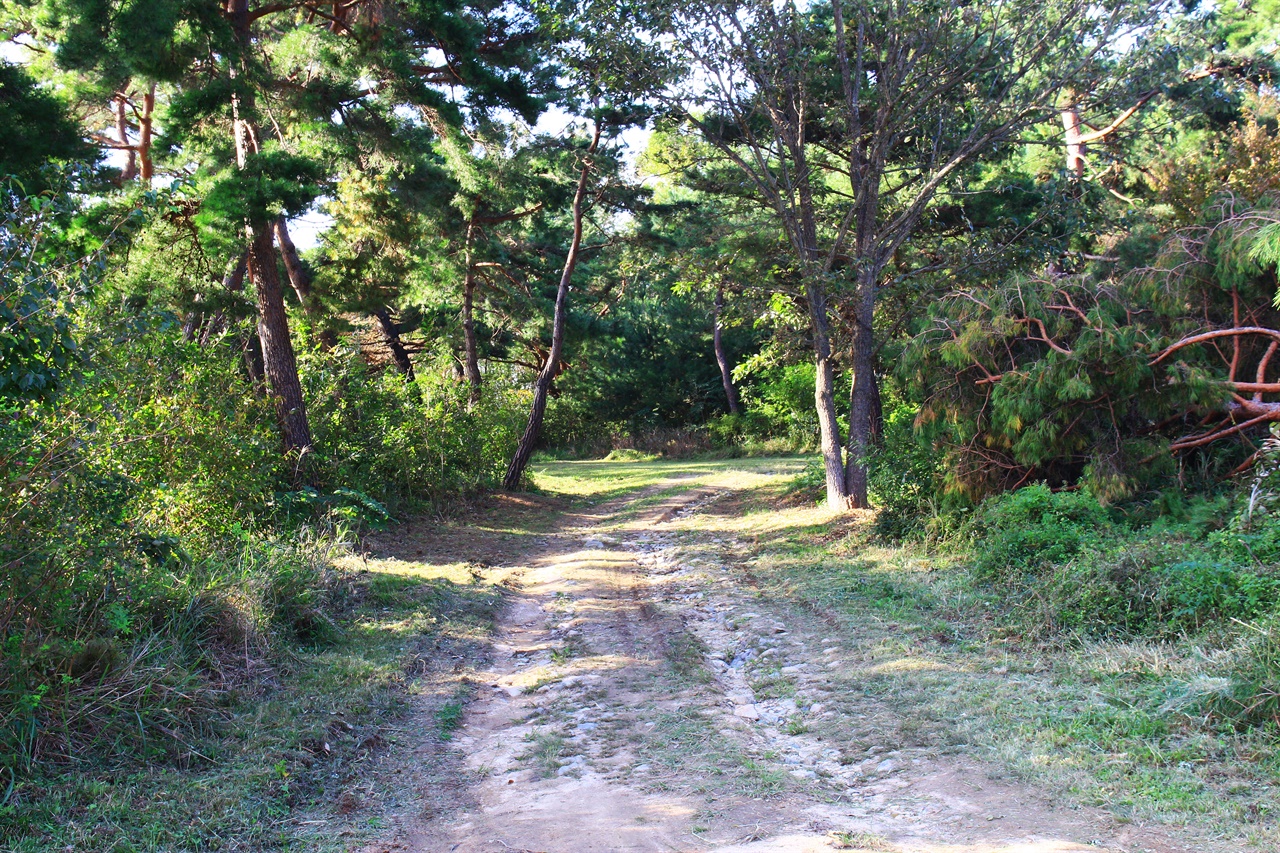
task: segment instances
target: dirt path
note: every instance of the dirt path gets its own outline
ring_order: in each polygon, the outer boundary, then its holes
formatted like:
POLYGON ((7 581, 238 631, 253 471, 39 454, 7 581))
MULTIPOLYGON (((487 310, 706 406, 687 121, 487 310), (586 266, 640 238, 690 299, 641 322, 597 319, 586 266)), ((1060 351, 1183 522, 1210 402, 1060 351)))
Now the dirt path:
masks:
POLYGON ((1155 831, 1120 824, 1103 812, 1052 803, 1041 791, 1008 779, 957 749, 908 748, 884 733, 900 730, 902 720, 857 690, 859 662, 847 637, 835 636, 820 614, 784 610, 758 597, 736 559, 745 545, 697 532, 699 513, 715 512, 723 492, 693 481, 648 490, 661 502, 618 501, 567 519, 560 529, 529 546, 524 563, 505 579, 514 591, 501 618, 488 669, 471 675, 479 689, 454 742, 466 767, 445 808, 411 808, 395 820, 390 837, 367 852, 556 853, 695 851, 800 853, 836 849, 952 853, 1052 853, 1081 850, 1184 852, 1155 831))

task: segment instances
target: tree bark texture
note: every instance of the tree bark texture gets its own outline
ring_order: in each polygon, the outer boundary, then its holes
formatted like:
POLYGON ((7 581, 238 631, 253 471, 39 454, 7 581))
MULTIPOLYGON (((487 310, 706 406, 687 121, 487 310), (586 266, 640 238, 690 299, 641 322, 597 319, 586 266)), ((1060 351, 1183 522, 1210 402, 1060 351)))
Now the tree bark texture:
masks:
POLYGON ((732 380, 732 373, 722 339, 722 328, 721 317, 724 305, 724 289, 721 285, 717 290, 713 307, 713 344, 716 360, 719 368, 729 410, 733 415, 742 412, 736 388, 732 380))
POLYGON ((876 440, 879 430, 877 425, 881 408, 879 389, 874 372, 874 349, 872 322, 874 317, 876 273, 870 270, 861 276, 858 288, 852 351, 853 379, 850 406, 850 429, 844 475, 848 505, 852 508, 869 508, 867 457, 876 440))
POLYGON ((834 366, 832 362, 828 319, 825 295, 817 286, 809 286, 808 299, 810 306, 812 340, 815 356, 815 407, 819 422, 820 448, 825 470, 826 500, 831 508, 849 508, 842 448, 841 431, 838 423, 835 399, 834 366))
POLYGON ((301 456, 309 451, 312 444, 294 352, 289 333, 281 283, 276 262, 274 243, 269 223, 259 222, 247 226, 247 232, 252 242, 248 258, 248 271, 255 288, 259 316, 258 335, 262 347, 263 368, 280 425, 285 453, 301 456))
POLYGON ((583 231, 583 218, 585 198, 592 165, 592 158, 598 147, 601 136, 601 127, 597 122, 592 140, 586 151, 581 168, 572 208, 573 229, 571 242, 557 291, 554 310, 551 348, 535 383, 529 418, 503 480, 503 487, 509 490, 517 489, 523 480, 525 470, 537 443, 544 417, 551 383, 559 373, 568 308, 568 293, 573 272, 577 264, 583 231))

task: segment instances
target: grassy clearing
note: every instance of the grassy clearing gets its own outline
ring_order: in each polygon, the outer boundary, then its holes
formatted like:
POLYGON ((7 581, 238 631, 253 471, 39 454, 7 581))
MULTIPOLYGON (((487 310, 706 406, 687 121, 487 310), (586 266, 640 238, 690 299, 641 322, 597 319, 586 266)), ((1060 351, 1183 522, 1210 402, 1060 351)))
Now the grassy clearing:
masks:
MULTIPOLYGON (((633 462, 595 461, 566 461, 535 463, 531 468, 532 478, 540 490, 564 496, 589 505, 646 489, 667 480, 688 480, 682 488, 690 488, 696 485, 717 485, 738 484, 744 474, 768 475, 781 472, 796 473, 803 467, 804 458, 753 458, 733 460, 652 460, 633 462)), ((637 502, 628 506, 629 513, 641 505, 637 502)), ((649 501, 660 500, 658 496, 650 496, 649 501)))
POLYGON ((133 851, 342 849, 346 839, 377 828, 383 807, 396 796, 392 782, 381 770, 390 748, 405 737, 402 727, 417 695, 433 710, 442 741, 459 725, 468 687, 457 680, 451 666, 474 658, 490 628, 502 591, 462 563, 442 564, 348 557, 339 561, 333 582, 340 586, 345 607, 327 643, 295 648, 257 663, 255 678, 225 692, 202 737, 190 743, 192 758, 181 763, 148 761, 138 740, 122 740, 115 752, 16 782, 0 812, 0 847, 19 853, 55 851, 133 851))

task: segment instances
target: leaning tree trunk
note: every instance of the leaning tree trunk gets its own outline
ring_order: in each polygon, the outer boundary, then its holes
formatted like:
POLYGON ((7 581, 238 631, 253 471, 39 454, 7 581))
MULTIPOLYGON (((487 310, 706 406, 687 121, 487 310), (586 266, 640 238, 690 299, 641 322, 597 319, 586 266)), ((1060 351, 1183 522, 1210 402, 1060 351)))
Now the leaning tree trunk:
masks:
POLYGON ((572 208, 573 229, 571 243, 557 292, 554 310, 551 349, 534 385, 534 392, 528 421, 504 477, 503 486, 509 490, 518 489, 523 479, 524 473, 538 440, 544 416, 551 383, 559 373, 568 305, 567 301, 571 278, 578 259, 583 230, 583 210, 589 175, 592 167, 592 156, 597 150, 601 136, 601 127, 597 122, 592 140, 586 152, 581 168, 572 208))
POLYGON ((802 259, 805 278, 805 294, 810 316, 811 338, 815 361, 815 408, 819 424, 821 453, 825 472, 826 500, 829 508, 841 510, 850 508, 846 486, 841 435, 835 400, 834 367, 831 350, 829 313, 826 294, 817 271, 824 270, 821 254, 818 250, 817 217, 804 143, 792 145, 792 156, 795 162, 797 193, 797 231, 793 238, 798 257, 802 259))
POLYGON ((722 285, 717 288, 713 309, 713 345, 730 413, 739 414, 741 409, 737 391, 732 380, 732 375, 722 338, 722 326, 721 319, 724 303, 724 289, 722 285))
MULTIPOLYGON (((249 248, 247 262, 248 276, 254 287, 258 311, 258 332, 262 349, 263 369, 278 418, 285 454, 301 459, 313 447, 286 314, 273 237, 273 222, 252 217, 244 225, 249 248)), ((249 156, 259 150, 258 132, 251 118, 254 111, 252 92, 246 88, 232 95, 233 133, 238 168, 245 169, 249 156)), ((227 10, 241 53, 235 74, 244 76, 252 48, 248 0, 229 0, 227 10)))
POLYGON ((263 369, 281 428, 284 449, 287 454, 301 456, 310 450, 312 443, 293 347, 290 339, 281 283, 277 267, 271 228, 269 222, 255 222, 246 227, 252 242, 248 258, 249 276, 254 285, 259 317, 258 336, 262 347, 263 369))
POLYGON ((290 236, 285 217, 281 216, 273 223, 282 259, 292 287, 306 316, 313 327, 314 339, 325 352, 336 346, 336 337, 331 329, 323 328, 324 313, 314 294, 311 272, 302 260, 298 251, 290 236))
POLYGON ((872 323, 874 312, 876 275, 866 272, 860 279, 855 305, 852 362, 854 377, 851 394, 850 409, 849 440, 844 474, 846 491, 850 508, 869 508, 867 458, 882 429, 879 425, 881 409, 878 384, 874 372, 874 353, 872 323))
POLYGON ((380 307, 373 312, 383 336, 384 342, 387 346, 397 367, 409 382, 414 382, 415 376, 412 361, 399 335, 399 324, 393 320, 388 310, 384 307, 380 307))

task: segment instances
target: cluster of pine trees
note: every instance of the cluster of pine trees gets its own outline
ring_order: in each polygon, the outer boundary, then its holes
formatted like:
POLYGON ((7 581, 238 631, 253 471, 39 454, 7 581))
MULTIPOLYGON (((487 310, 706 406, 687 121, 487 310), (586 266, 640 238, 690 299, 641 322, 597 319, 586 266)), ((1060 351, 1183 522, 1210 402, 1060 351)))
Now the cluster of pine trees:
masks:
MULTIPOLYGON (((840 509, 883 504, 917 515, 944 494, 968 502, 1033 483, 1088 491, 1106 504, 1188 487, 1211 490, 1275 463, 1267 429, 1280 419, 1280 312, 1275 303, 1280 240, 1280 107, 1274 83, 1280 3, 1051 0, 617 3, 436 0, 15 0, 0 8, 0 173, 5 176, 0 241, 0 608, 0 703, 10 770, 71 746, 46 736, 50 703, 73 695, 89 641, 157 631, 228 567, 298 523, 357 524, 476 488, 519 487, 536 448, 599 450, 620 442, 692 449, 773 441, 820 451, 826 500, 840 509), (306 217, 322 217, 313 246, 298 241, 306 217)), ((266 596, 292 631, 311 631, 303 583, 266 596)))

